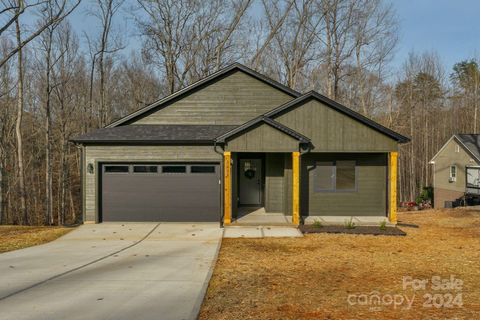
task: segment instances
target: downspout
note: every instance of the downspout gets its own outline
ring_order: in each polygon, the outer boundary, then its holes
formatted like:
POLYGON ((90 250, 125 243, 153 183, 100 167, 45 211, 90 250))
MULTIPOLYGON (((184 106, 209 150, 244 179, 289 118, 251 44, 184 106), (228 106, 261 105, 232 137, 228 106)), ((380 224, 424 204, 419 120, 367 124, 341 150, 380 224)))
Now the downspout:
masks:
POLYGON ((214 141, 214 152, 221 155, 221 157, 220 176, 220 203, 221 212, 220 219, 220 227, 223 228, 224 226, 223 222, 224 220, 224 209, 223 205, 224 199, 224 190, 223 192, 224 182, 223 180, 224 176, 224 161, 223 152, 217 150, 217 143, 218 142, 214 141))

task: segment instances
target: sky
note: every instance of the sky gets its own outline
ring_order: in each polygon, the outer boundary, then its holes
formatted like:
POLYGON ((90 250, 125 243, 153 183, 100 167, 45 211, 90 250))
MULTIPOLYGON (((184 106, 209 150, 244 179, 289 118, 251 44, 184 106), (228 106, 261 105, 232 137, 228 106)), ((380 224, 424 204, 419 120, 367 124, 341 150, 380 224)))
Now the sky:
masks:
POLYGON ((399 68, 407 58, 409 53, 413 51, 419 53, 426 51, 435 51, 447 68, 448 74, 452 70, 452 66, 457 62, 480 55, 480 0, 391 0, 396 10, 400 25, 400 39, 394 59, 392 63, 394 67, 399 68))
MULTIPOLYGON (((384 0, 394 6, 399 22, 399 42, 391 66, 393 73, 400 69, 410 52, 421 53, 427 51, 436 52, 447 69, 447 73, 451 72, 453 65, 457 62, 480 55, 480 0, 384 0)), ((70 19, 73 26, 81 37, 83 32, 89 33, 93 31, 97 22, 92 17, 86 17, 85 13, 92 0, 83 0, 82 4, 73 14, 70 19)), ((127 1, 126 8, 120 13, 118 21, 122 32, 129 35, 127 48, 123 53, 128 55, 130 49, 141 47, 141 42, 137 35, 133 34, 133 22, 131 18, 131 8, 127 1)))

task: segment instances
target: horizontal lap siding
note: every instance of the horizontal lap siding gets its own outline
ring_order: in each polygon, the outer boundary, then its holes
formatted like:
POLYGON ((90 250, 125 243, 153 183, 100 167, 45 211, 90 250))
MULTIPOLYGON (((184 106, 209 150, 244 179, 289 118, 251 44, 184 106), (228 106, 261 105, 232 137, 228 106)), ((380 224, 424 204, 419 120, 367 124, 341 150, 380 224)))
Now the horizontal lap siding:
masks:
MULTIPOLYGON (((204 161, 210 161, 221 162, 221 156, 214 151, 213 146, 85 146, 85 167, 89 164, 95 165, 99 162, 145 162, 149 161, 154 162, 170 161, 175 162, 204 161)), ((97 213, 97 196, 98 192, 97 188, 98 182, 97 178, 100 173, 97 166, 94 174, 90 174, 84 169, 85 193, 84 197, 85 215, 85 221, 96 221, 97 213)))
POLYGON ((385 152, 397 150, 397 142, 389 137, 363 124, 358 121, 335 110, 315 100, 311 100, 284 114, 277 116, 275 120, 310 138, 313 146, 313 152, 385 152))
POLYGON ((284 154, 267 154, 265 161, 266 165, 265 184, 265 207, 267 212, 283 212, 283 204, 284 170, 284 154))
POLYGON ((180 100, 175 102, 168 106, 138 120, 132 124, 206 124, 229 125, 239 125, 244 123, 251 119, 293 99, 291 96, 275 88, 270 85, 240 71, 236 72, 189 95, 180 100))
POLYGON ((302 214, 313 216, 386 216, 387 174, 387 167, 386 154, 310 154, 303 156, 302 165, 301 187, 302 207, 302 214), (315 192, 315 187, 314 182, 315 174, 314 170, 306 170, 313 167, 316 161, 331 161, 333 160, 355 160, 357 165, 356 177, 357 187, 357 191, 347 192, 315 192))
POLYGON ((236 152, 289 152, 298 151, 299 145, 299 141, 280 131, 266 124, 262 124, 253 128, 252 128, 227 142, 226 150, 236 152))

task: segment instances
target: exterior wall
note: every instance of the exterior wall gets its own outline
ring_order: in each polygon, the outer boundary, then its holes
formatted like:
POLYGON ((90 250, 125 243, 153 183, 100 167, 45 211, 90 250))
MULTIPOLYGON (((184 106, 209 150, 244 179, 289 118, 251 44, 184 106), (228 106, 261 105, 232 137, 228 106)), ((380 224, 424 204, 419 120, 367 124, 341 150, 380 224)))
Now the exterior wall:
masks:
POLYGON ((293 99, 293 97, 274 87, 240 71, 237 71, 232 74, 228 75, 213 83, 194 92, 180 100, 174 102, 170 105, 154 112, 132 123, 133 124, 205 124, 240 125, 272 109, 293 99))
POLYGON ((314 147, 313 152, 382 152, 397 151, 398 143, 389 137, 315 100, 311 100, 286 113, 278 115, 275 120, 310 138, 314 147))
POLYGON ((299 146, 299 142, 295 139, 267 124, 263 123, 243 133, 227 142, 225 149, 228 151, 237 152, 289 152, 298 151, 299 146))
POLYGON ((324 154, 314 153, 302 155, 301 176, 301 212, 303 216, 387 216, 387 157, 385 153, 358 154, 346 153, 326 153, 324 154), (327 161, 330 160, 356 160, 356 180, 357 186, 356 191, 340 192, 315 192, 314 183, 314 177, 315 171, 314 166, 316 161, 327 161))
POLYGON ((98 181, 100 173, 98 166, 98 162, 159 162, 166 161, 177 162, 200 161, 215 161, 221 162, 222 156, 214 151, 213 146, 103 146, 84 146, 85 160, 85 168, 90 163, 94 165, 95 169, 93 174, 88 173, 86 169, 82 171, 85 173, 83 178, 84 184, 84 221, 98 221, 98 214, 97 210, 98 206, 97 200, 98 196, 98 181))
POLYGON ((464 192, 457 191, 444 189, 440 188, 434 188, 434 208, 444 208, 445 204, 445 201, 453 201, 463 196, 464 192))
POLYGON ((476 162, 454 138, 449 141, 443 148, 434 160, 434 208, 444 208, 444 201, 452 201, 458 198, 464 194, 466 187, 466 167, 478 165, 476 162), (452 182, 449 182, 450 172, 450 166, 456 165, 457 169, 457 174, 456 181, 452 182), (456 146, 459 146, 459 152, 456 152, 456 146))
POLYGON ((265 164, 265 206, 266 212, 283 212, 284 208, 283 195, 284 197, 284 154, 280 153, 271 153, 266 155, 265 164))

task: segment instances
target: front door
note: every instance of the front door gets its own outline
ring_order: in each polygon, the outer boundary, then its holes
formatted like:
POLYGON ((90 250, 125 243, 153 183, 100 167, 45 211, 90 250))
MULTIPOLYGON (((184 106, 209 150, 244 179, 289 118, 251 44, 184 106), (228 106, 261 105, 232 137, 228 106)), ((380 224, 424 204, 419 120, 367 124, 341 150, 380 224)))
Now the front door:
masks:
POLYGON ((239 204, 242 205, 257 206, 261 206, 262 202, 262 159, 240 159, 239 162, 240 167, 239 178, 239 204))

